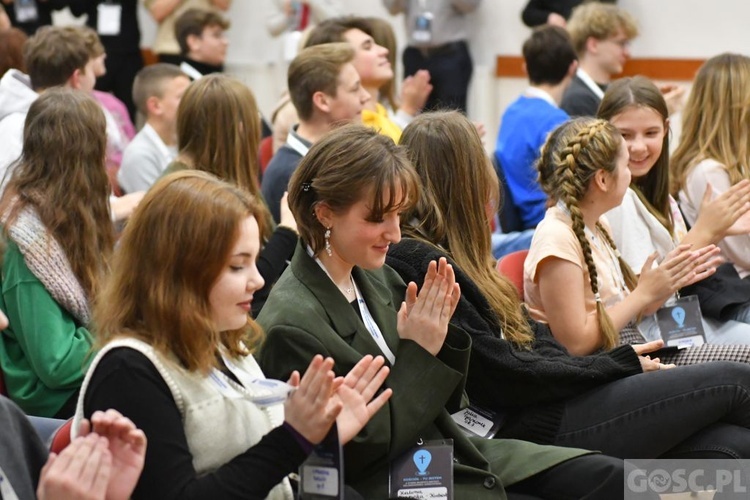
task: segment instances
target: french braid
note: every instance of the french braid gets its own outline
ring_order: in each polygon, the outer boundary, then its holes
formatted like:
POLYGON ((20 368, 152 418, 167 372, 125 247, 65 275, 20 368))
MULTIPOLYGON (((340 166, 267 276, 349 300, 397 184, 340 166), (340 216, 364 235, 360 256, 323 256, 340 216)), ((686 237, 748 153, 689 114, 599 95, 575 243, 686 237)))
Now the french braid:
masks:
MULTIPOLYGON (((603 340, 603 348, 608 350, 619 345, 619 333, 615 328, 600 296, 598 274, 593 258, 591 246, 585 234, 585 226, 582 213, 579 207, 579 200, 583 198, 595 173, 601 168, 611 172, 616 166, 614 160, 620 146, 619 135, 615 128, 604 120, 586 119, 576 121, 562 126, 569 126, 578 131, 573 137, 563 144, 558 156, 553 158, 555 162, 554 174, 551 178, 555 181, 553 187, 558 199, 564 203, 568 210, 571 218, 573 231, 581 246, 590 280, 590 286, 596 300, 597 316, 603 340)), ((602 231, 608 244, 613 242, 606 231, 602 231)))

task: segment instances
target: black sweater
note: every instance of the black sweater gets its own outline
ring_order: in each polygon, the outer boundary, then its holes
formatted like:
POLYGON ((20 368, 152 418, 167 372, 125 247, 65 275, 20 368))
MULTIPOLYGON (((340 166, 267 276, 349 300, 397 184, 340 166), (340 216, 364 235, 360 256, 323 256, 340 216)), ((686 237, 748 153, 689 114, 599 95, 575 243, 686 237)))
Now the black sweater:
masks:
MULTIPOLYGON (((509 423, 500 433, 506 437, 514 437, 542 443, 552 443, 558 428, 566 401, 603 384, 642 372, 639 359, 632 347, 622 346, 608 352, 584 357, 571 356, 562 345, 555 340, 547 326, 528 319, 536 339, 530 350, 517 349, 500 336, 501 329, 485 298, 476 286, 452 261, 462 297, 450 322, 469 333, 472 339, 472 346, 466 390, 472 401, 490 409, 505 413, 509 423)), ((406 282, 413 281, 421 286, 429 261, 449 256, 436 247, 411 238, 405 238, 399 243, 391 246, 387 258, 387 264, 397 271, 406 282)))
POLYGON ((183 427, 182 418, 168 386, 150 360, 135 350, 118 347, 105 355, 95 370, 84 398, 84 416, 89 419, 94 411, 114 408, 132 420, 136 426, 144 431, 148 439, 145 466, 133 495, 134 499, 223 499, 262 498, 289 473, 296 471, 307 455, 288 428, 282 425, 270 431, 255 445, 212 472, 197 477, 183 427))

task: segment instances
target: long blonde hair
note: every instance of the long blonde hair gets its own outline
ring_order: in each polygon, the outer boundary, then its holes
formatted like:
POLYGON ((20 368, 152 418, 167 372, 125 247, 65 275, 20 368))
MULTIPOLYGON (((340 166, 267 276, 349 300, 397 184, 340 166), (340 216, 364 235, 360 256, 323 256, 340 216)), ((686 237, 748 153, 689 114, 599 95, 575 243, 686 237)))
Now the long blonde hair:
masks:
POLYGON ((423 193, 413 211, 405 213, 403 218, 408 224, 404 229, 405 234, 442 247, 482 292, 489 304, 506 338, 520 346, 532 344, 533 336, 514 286, 497 272, 491 250, 490 211, 487 204, 495 206, 499 200, 499 182, 474 125, 462 113, 451 111, 421 114, 404 131, 399 144, 406 146, 411 161, 421 178, 423 193))
MULTIPOLYGON (((599 283, 597 270, 593 259, 591 246, 585 234, 585 225, 579 203, 588 190, 594 176, 599 169, 613 174, 617 168, 616 159, 621 146, 621 136, 615 127, 605 120, 590 118, 580 118, 561 125, 551 136, 557 138, 556 144, 547 150, 542 158, 552 158, 552 165, 544 163, 546 189, 553 193, 556 199, 562 201, 568 210, 572 221, 572 228, 582 249, 589 276, 591 289, 596 299, 597 317, 605 349, 610 349, 619 345, 619 333, 615 328, 599 294, 599 283)), ((618 257, 619 265, 629 289, 633 290, 638 282, 635 275, 629 266, 620 256, 613 239, 601 224, 597 222, 597 229, 618 257)))
POLYGON ((739 54, 724 53, 707 60, 698 72, 684 109, 680 143, 672 156, 672 194, 676 195, 685 185, 690 172, 695 165, 704 159, 712 159, 722 164, 732 184, 750 176, 750 139, 747 133, 750 129, 750 58, 739 54))

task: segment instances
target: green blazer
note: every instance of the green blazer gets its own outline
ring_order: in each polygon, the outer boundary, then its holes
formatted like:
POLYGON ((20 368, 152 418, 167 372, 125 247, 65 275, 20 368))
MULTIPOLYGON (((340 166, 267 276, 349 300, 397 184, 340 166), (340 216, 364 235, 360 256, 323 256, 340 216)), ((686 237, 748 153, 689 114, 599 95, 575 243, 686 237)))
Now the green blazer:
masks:
MULTIPOLYGON (((386 266, 378 271, 353 270, 353 275, 373 317, 396 359, 385 385, 393 389, 393 396, 360 433, 344 447, 346 482, 367 498, 384 498, 388 496, 389 462, 414 447, 420 439, 454 439, 454 498, 505 498, 504 486, 523 480, 565 460, 588 453, 583 450, 545 446, 514 440, 489 440, 466 437, 449 415, 460 408, 471 344, 469 334, 451 325, 442 351, 434 357, 413 341, 399 339, 396 326, 397 310, 405 295, 406 286, 393 270, 386 266)), ((293 370, 304 371, 315 354, 333 357, 337 375, 344 375, 366 354, 378 355, 382 353, 357 313, 300 242, 289 267, 275 285, 258 319, 267 334, 257 358, 267 377, 286 380, 293 370)))

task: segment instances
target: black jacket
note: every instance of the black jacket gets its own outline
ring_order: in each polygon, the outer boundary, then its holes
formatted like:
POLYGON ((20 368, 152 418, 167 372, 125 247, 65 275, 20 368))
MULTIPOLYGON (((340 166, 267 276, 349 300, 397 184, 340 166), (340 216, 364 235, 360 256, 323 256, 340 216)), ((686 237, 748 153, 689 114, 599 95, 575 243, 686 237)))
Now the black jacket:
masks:
MULTIPOLYGON (((536 339, 530 350, 515 348, 500 336, 501 329, 480 289, 452 262, 461 291, 461 298, 451 322, 465 331, 473 338, 466 388, 470 400, 493 410, 506 413, 509 422, 504 431, 523 434, 509 436, 550 444, 557 430, 566 401, 603 384, 642 372, 638 357, 630 346, 622 346, 608 352, 584 357, 571 356, 564 347, 555 340, 547 326, 528 319, 536 339), (523 422, 523 430, 514 425, 514 421, 523 422)), ((386 263, 399 273, 405 282, 413 281, 420 286, 430 261, 449 256, 437 247, 411 238, 405 238, 399 243, 391 246, 386 263)))

